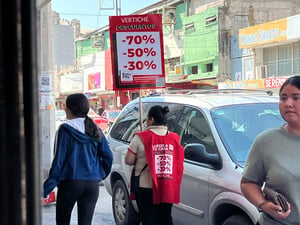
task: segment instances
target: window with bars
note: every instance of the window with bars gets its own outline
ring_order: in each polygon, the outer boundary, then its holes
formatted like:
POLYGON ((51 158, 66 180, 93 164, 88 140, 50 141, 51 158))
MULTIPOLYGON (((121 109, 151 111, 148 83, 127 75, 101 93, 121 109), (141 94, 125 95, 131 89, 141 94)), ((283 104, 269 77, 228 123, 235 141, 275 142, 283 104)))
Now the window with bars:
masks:
POLYGON ((294 43, 293 54, 293 70, 294 74, 300 74, 300 42, 296 42, 298 43, 294 43))
POLYGON ((198 66, 193 66, 191 67, 192 73, 193 74, 198 74, 198 66))
POLYGON ((175 72, 178 64, 180 64, 180 57, 174 57, 176 58, 171 58, 167 59, 167 60, 169 67, 170 71, 171 71, 175 72))
POLYGON ((291 75, 300 73, 300 43, 298 42, 296 43, 283 45, 274 47, 266 48, 263 51, 263 64, 267 66, 267 77, 272 77, 270 76, 277 77, 291 75))
POLYGON ((277 59, 276 52, 276 48, 266 48, 265 50, 264 48, 263 55, 264 61, 264 65, 266 65, 268 69, 267 74, 268 77, 273 76, 275 76, 277 74, 276 65, 276 57, 277 59))
POLYGON ((290 75, 292 74, 292 50, 293 46, 291 45, 284 45, 282 46, 278 46, 278 74, 279 76, 290 75))
POLYGON ((206 69, 206 72, 212 72, 213 70, 213 63, 209 63, 205 65, 206 69))

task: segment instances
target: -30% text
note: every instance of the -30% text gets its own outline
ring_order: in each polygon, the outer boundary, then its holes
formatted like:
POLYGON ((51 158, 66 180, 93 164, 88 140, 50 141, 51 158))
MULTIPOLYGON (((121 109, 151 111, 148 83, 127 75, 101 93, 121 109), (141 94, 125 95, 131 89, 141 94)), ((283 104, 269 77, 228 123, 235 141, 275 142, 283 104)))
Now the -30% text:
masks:
POLYGON ((143 70, 144 68, 149 69, 156 69, 157 65, 152 61, 154 60, 150 61, 146 60, 147 61, 129 61, 128 63, 129 65, 128 70, 143 70))

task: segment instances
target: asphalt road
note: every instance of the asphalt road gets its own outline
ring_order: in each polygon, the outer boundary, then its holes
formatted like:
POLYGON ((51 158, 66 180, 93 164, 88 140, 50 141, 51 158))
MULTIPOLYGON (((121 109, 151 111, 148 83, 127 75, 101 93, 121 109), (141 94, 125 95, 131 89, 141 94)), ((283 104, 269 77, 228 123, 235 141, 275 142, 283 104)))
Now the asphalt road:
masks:
MULTIPOLYGON (((100 188, 99 199, 98 199, 94 215, 92 225, 115 225, 115 223, 113 217, 111 200, 111 196, 107 193, 105 188, 104 186, 100 186, 100 188)), ((55 220, 55 204, 51 204, 53 205, 46 205, 42 207, 42 225, 56 225, 55 220)), ((77 225, 77 210, 76 205, 72 213, 71 221, 70 225, 77 225)))

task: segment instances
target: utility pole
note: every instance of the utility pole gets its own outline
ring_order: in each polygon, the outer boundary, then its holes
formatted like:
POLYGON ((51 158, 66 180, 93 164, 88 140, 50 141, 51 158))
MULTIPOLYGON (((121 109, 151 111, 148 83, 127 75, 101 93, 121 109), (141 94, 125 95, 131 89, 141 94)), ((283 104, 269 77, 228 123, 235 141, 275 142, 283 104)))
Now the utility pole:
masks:
POLYGON ((120 0, 116 0, 116 16, 122 15, 121 14, 121 0, 120 0), (119 3, 120 7, 118 7, 118 1, 119 1, 119 3))
POLYGON ((42 178, 43 180, 47 177, 51 164, 53 157, 53 151, 55 132, 55 108, 53 76, 52 69, 53 69, 52 50, 52 15, 51 3, 49 3, 40 10, 40 49, 42 49, 40 53, 41 58, 40 67, 40 108, 41 128, 42 166, 42 178))
MULTIPOLYGON (((255 25, 254 10, 253 6, 251 5, 250 4, 249 11, 248 20, 249 26, 253 26, 255 25)), ((253 78, 251 78, 255 80, 257 79, 256 68, 256 50, 255 48, 251 48, 252 53, 253 57, 253 78)))
POLYGON ((113 6, 111 7, 103 7, 101 3, 102 0, 99 0, 100 8, 98 9, 103 10, 116 10, 116 16, 121 15, 121 0, 117 0, 113 1, 113 6))
MULTIPOLYGON (((99 2, 100 6, 100 10, 115 10, 116 14, 116 16, 120 16, 121 14, 121 0, 115 0, 113 3, 113 7, 102 7, 101 2, 101 0, 99 2)), ((120 108, 120 98, 119 91, 115 91, 115 95, 117 108, 120 108)), ((128 91, 128 95, 129 97, 129 93, 128 91)))

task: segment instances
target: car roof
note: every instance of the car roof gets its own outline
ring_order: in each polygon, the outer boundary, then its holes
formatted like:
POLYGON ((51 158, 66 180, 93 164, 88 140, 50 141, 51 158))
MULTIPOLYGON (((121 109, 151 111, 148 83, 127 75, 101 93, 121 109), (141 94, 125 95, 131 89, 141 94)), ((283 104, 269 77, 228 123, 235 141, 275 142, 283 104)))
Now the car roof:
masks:
MULTIPOLYGON (((269 91, 248 90, 242 89, 218 89, 216 90, 201 90, 199 91, 195 90, 180 94, 176 93, 157 93, 151 96, 142 98, 142 102, 159 102, 178 103, 204 107, 204 108, 211 109, 216 107, 229 105, 240 104, 244 104, 274 102, 278 102, 279 99, 278 94, 274 94, 269 91)), ((133 101, 139 101, 137 99, 133 101)))
POLYGON ((103 111, 110 112, 120 112, 121 110, 116 109, 114 110, 105 110, 103 111))

